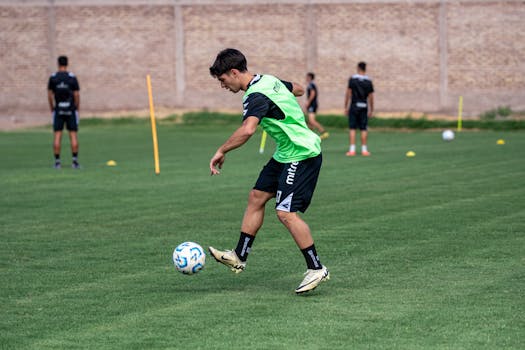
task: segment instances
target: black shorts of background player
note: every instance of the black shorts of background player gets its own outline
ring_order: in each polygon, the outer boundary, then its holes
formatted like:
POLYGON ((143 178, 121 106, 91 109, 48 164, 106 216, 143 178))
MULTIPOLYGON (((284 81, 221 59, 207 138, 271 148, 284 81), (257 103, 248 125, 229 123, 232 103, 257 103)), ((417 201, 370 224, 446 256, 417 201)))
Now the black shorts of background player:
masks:
POLYGON ((307 116, 307 124, 309 128, 319 133, 321 140, 325 139, 329 137, 329 133, 325 129, 316 119, 316 114, 318 106, 318 90, 316 84, 314 83, 315 75, 312 71, 306 74, 306 80, 307 86, 306 93, 307 100, 305 106, 305 113, 307 116))
POLYGON ((361 154, 364 156, 369 156, 372 154, 367 150, 368 128, 368 118, 372 118, 374 107, 374 90, 372 81, 366 74, 366 62, 359 62, 357 66, 357 74, 353 75, 349 80, 345 96, 345 115, 348 115, 349 123, 349 136, 350 146, 346 156, 355 156, 356 152, 355 143, 356 133, 356 129, 360 128, 361 138, 361 154))
POLYGON ((48 86, 48 102, 53 118, 54 141, 53 146, 55 161, 54 167, 58 169, 62 167, 60 157, 62 132, 65 124, 69 133, 72 155, 72 167, 76 169, 80 168, 78 161, 78 153, 79 145, 78 140, 79 106, 80 102, 79 87, 78 81, 75 75, 67 70, 68 59, 65 55, 58 57, 58 71, 52 74, 49 79, 48 86))

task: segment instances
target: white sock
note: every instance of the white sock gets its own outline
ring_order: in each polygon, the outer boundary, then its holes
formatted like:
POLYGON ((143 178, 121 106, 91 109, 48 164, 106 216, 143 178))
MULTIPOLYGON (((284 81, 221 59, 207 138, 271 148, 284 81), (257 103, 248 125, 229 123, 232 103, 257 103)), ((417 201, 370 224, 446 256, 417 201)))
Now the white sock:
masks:
POLYGON ((362 145, 361 148, 361 152, 367 152, 368 150, 367 151, 367 146, 366 145, 362 145))
POLYGON ((353 145, 350 145, 349 151, 351 152, 355 152, 356 148, 355 144, 351 144, 353 145))

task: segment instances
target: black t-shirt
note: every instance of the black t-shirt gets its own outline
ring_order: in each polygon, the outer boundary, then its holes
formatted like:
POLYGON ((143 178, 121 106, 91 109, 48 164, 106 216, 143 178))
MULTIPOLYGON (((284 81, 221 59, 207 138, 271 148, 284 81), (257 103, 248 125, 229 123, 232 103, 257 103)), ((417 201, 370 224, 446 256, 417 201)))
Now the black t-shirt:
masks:
POLYGON ((76 108, 74 102, 73 91, 79 91, 79 86, 78 81, 76 77, 73 73, 65 71, 60 71, 51 75, 49 79, 48 86, 48 90, 52 90, 54 94, 55 102, 55 109, 73 110, 77 109, 76 108))
POLYGON ((311 103, 306 107, 308 107, 317 105, 318 91, 316 86, 314 82, 312 81, 308 83, 307 90, 307 98, 309 99, 312 92, 313 91, 315 92, 315 96, 311 103))
MULTIPOLYGON (((279 120, 286 118, 283 112, 270 98, 259 92, 250 93, 243 103, 243 120, 250 116, 256 116, 259 120, 259 124, 263 117, 273 118, 279 120)), ((281 81, 287 88, 291 93, 293 89, 293 84, 289 82, 281 80, 281 81)), ((256 75, 252 80, 248 86, 255 84, 261 79, 261 75, 256 75)))
POLYGON ((348 86, 352 91, 352 104, 361 103, 367 103, 367 99, 369 94, 374 92, 373 84, 370 78, 365 75, 355 74, 349 79, 348 86))

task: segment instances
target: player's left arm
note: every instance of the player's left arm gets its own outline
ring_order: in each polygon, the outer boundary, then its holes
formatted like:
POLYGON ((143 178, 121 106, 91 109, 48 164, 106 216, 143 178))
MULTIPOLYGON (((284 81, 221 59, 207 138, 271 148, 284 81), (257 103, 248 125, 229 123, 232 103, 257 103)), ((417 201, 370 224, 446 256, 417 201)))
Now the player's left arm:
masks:
POLYGON ((77 111, 79 110, 80 104, 80 95, 79 90, 80 90, 78 82, 78 81, 75 76, 73 80, 73 91, 74 103, 77 111))
POLYGON ((221 169, 224 162, 226 153, 241 146, 249 140, 249 139, 255 132, 259 123, 259 118, 254 116, 249 116, 245 118, 242 124, 228 139, 224 144, 219 147, 213 157, 211 158, 209 166, 210 166, 211 175, 217 175, 221 172, 217 169, 221 169))
POLYGON ((80 97, 79 90, 77 90, 73 92, 74 102, 75 106, 77 111, 79 111, 80 101, 80 97))
POLYGON ((297 97, 304 95, 305 91, 304 87, 301 85, 295 82, 291 82, 292 86, 291 92, 297 97))
POLYGON ((288 89, 291 92, 297 97, 304 95, 305 91, 304 87, 298 83, 281 80, 281 81, 288 89))
POLYGON ((370 119, 373 115, 374 107, 374 94, 372 91, 368 96, 368 116, 370 119))
POLYGON ((292 82, 292 84, 293 88, 292 88, 291 92, 297 97, 304 95, 305 91, 304 87, 298 83, 292 82))
POLYGON ((309 107, 312 103, 315 98, 317 93, 315 89, 311 89, 309 99, 308 97, 307 103, 307 107, 309 107))

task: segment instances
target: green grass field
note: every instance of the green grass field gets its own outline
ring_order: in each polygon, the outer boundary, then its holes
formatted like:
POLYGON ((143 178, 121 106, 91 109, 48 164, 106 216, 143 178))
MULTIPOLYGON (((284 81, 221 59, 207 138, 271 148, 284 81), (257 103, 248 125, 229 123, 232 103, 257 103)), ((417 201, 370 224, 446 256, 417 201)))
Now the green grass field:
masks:
POLYGON ((303 218, 310 224, 322 262, 330 268, 332 279, 307 296, 296 296, 293 292, 305 270, 304 259, 286 230, 279 224, 269 204, 265 223, 257 238, 245 272, 236 276, 208 257, 206 268, 194 277, 176 273, 170 258, 176 244, 188 240, 221 248, 234 247, 248 192, 274 146, 269 142, 265 155, 258 155, 260 133, 245 146, 229 154, 221 176, 209 177, 208 160, 233 129, 233 125, 193 126, 159 124, 161 175, 153 174, 151 132, 146 122, 84 126, 80 133, 82 170, 69 169, 69 144, 64 137, 63 170, 52 169, 51 131, 44 129, 0 133, 0 210, 0 349, 525 349, 525 134, 521 132, 464 132, 449 144, 442 141, 439 132, 373 132, 370 136, 371 158, 346 158, 347 137, 346 130, 332 130, 332 137, 324 142, 324 167, 312 205, 303 218), (408 150, 416 151, 416 158, 404 157, 408 150), (116 167, 105 166, 110 158, 118 162, 116 167), (495 145, 498 138, 507 140, 504 146, 495 145))

